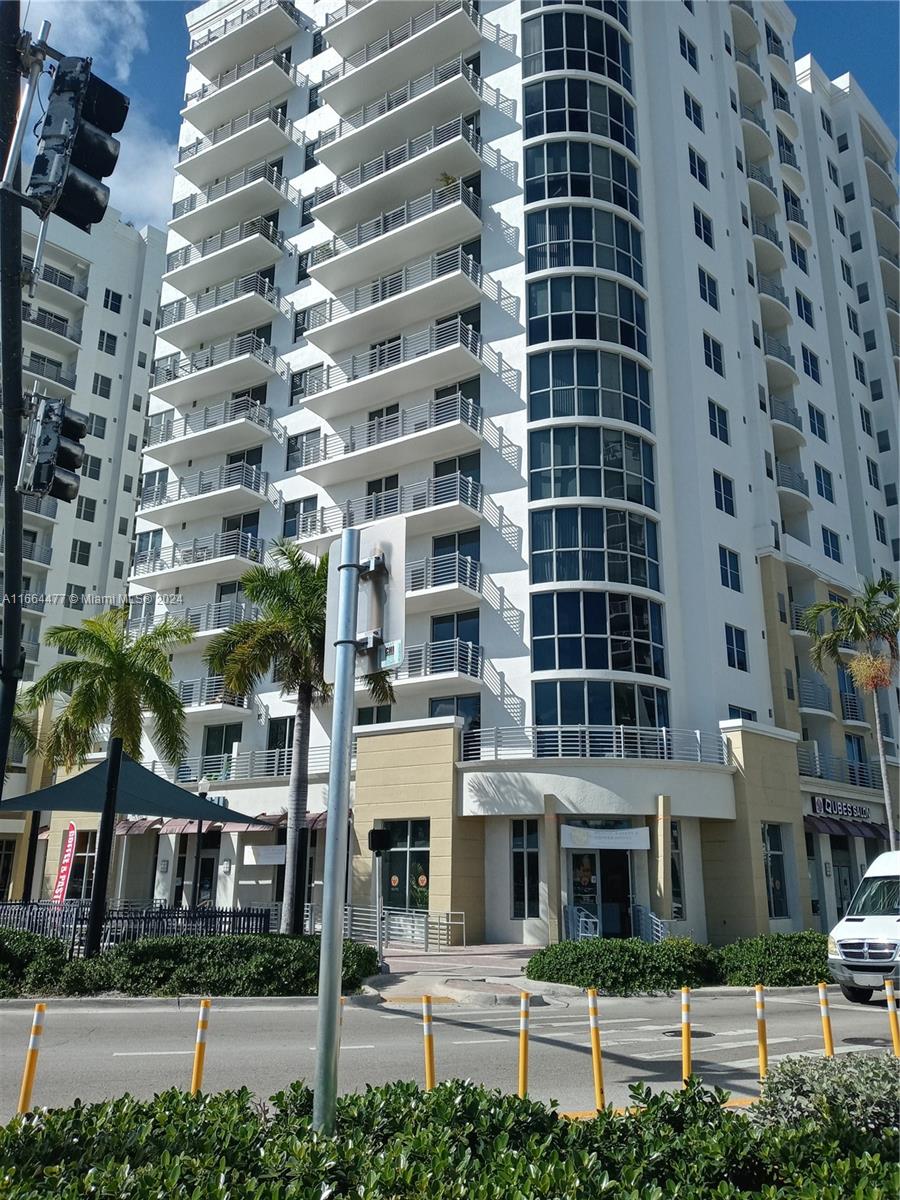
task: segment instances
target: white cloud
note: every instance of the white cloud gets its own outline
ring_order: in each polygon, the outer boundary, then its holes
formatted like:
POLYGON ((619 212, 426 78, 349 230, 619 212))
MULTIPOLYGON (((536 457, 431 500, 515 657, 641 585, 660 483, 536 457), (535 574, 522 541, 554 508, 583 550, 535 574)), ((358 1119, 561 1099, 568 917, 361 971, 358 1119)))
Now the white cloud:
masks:
POLYGON ((119 160, 115 172, 108 182, 111 193, 110 203, 138 228, 149 223, 164 230, 171 215, 173 178, 177 149, 176 143, 171 141, 138 110, 131 109, 124 131, 118 135, 121 145, 119 160))
POLYGON ((43 19, 51 22, 50 44, 68 54, 94 58, 98 74, 120 84, 128 81, 135 56, 149 51, 145 12, 137 0, 32 0, 23 19, 35 37, 43 19))

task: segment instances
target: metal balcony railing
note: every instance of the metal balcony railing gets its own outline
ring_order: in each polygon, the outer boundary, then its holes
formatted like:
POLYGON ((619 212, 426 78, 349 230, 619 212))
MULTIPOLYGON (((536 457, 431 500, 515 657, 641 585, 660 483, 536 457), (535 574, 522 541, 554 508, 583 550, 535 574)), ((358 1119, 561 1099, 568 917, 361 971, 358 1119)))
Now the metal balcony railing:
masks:
POLYGON ((238 557, 257 563, 263 561, 265 550, 265 541, 252 534, 236 531, 219 534, 213 534, 174 544, 164 549, 142 551, 135 554, 132 572, 135 576, 159 573, 159 571, 194 565, 217 558, 238 557))
POLYGON ((82 333, 81 328, 72 324, 68 319, 51 313, 33 308, 23 302, 22 307, 22 317, 24 321, 65 337, 77 343, 81 343, 82 333))
POLYGON ((187 436, 210 430, 240 419, 252 421, 263 429, 269 431, 273 430, 273 418, 267 406, 244 396, 190 412, 183 416, 177 417, 171 412, 155 414, 148 419, 146 430, 146 446, 150 448, 187 436))
POLYGON ((732 4, 747 13, 752 18, 755 20, 755 17, 751 0, 731 0, 732 4))
POLYGON ((259 615, 259 610, 250 603, 234 600, 212 603, 199 608, 187 608, 173 613, 141 614, 129 618, 126 629, 130 635, 137 636, 158 626, 166 619, 172 617, 184 621, 192 627, 195 633, 203 633, 227 628, 240 621, 253 620, 259 615))
POLYGON ((312 248, 310 265, 315 267, 345 252, 359 247, 388 233, 396 231, 424 217, 456 203, 463 203, 478 217, 481 212, 480 197, 458 180, 457 182, 430 192, 388 212, 383 212, 371 220, 359 224, 312 248))
POLYGON ((46 609, 46 602, 44 598, 34 593, 24 592, 22 599, 22 606, 26 611, 33 612, 44 613, 46 609))
POLYGON ((189 680, 178 681, 179 698, 187 708, 219 704, 229 705, 233 707, 246 708, 250 699, 249 695, 236 692, 226 687, 224 679, 218 675, 189 680))
POLYGON ((893 180, 893 168, 888 158, 881 155, 876 151, 868 148, 864 145, 863 149, 865 157, 871 159, 887 175, 893 180))
POLYGON ((242 486, 261 496, 268 496, 268 473, 246 463, 240 462, 202 471, 149 488, 143 489, 138 504, 138 511, 142 512, 178 500, 194 498, 231 487, 242 486))
POLYGON ((273 347, 254 333, 243 333, 201 350, 193 351, 189 355, 173 354, 153 361, 151 375, 151 387, 157 387, 176 379, 183 378, 241 357, 250 355, 286 376, 286 368, 273 347))
MULTIPOLYGON (((184 759, 177 763, 167 763, 156 760, 145 760, 142 765, 148 770, 180 784, 194 782, 204 777, 215 782, 231 781, 236 782, 260 778, 286 778, 290 774, 292 759, 292 746, 278 749, 243 751, 227 754, 195 756, 184 759)), ((325 774, 329 768, 330 752, 328 746, 309 748, 308 769, 310 775, 325 774)))
POLYGON ((785 209, 786 219, 807 228, 807 221, 802 206, 793 202, 787 201, 785 204, 785 209))
POLYGON ((803 615, 805 611, 805 606, 797 603, 791 603, 790 608, 790 628, 802 632, 806 632, 803 622, 803 615))
POLYGON ((257 0, 257 2, 242 9, 236 16, 227 18, 218 24, 207 29, 203 34, 191 39, 189 54, 218 40, 265 12, 273 8, 280 8, 299 26, 302 21, 302 13, 288 0, 257 0))
POLYGON ((771 225, 757 217, 753 215, 752 220, 752 230, 753 234, 764 238, 776 245, 780 249, 784 249, 777 230, 771 225))
POLYGON ((205 238, 199 243, 178 248, 167 255, 166 264, 166 273, 201 260, 206 257, 256 235, 260 235, 281 249, 286 249, 286 244, 283 236, 275 224, 262 217, 257 217, 225 230, 219 231, 205 238))
POLYGON ((394 679, 398 681, 455 673, 475 679, 481 679, 483 664, 483 647, 457 639, 439 642, 432 642, 406 647, 404 661, 392 674, 394 679))
POLYGON ((762 167, 755 164, 747 164, 746 170, 748 178, 756 181, 767 187, 773 194, 777 195, 777 188, 771 175, 762 167))
POLYGON ((885 294, 885 304, 888 309, 896 313, 900 313, 900 305, 894 297, 889 294, 885 294))
POLYGON ((735 49, 735 58, 737 62, 746 66, 759 76, 762 77, 762 73, 759 62, 755 56, 745 51, 739 49, 735 49))
POLYGON ((24 370, 55 382, 72 389, 76 388, 76 376, 73 370, 33 352, 27 359, 23 357, 22 365, 24 370))
POLYGON ((234 118, 218 127, 209 133, 180 148, 178 154, 178 164, 192 159, 231 137, 250 129, 266 121, 271 121, 289 137, 291 141, 299 145, 305 140, 301 131, 282 113, 278 107, 266 104, 234 118))
POLYGON ((767 51, 786 62, 787 60, 786 53, 783 44, 780 39, 767 32, 767 51))
POLYGON ((374 0, 346 0, 345 4, 334 10, 326 15, 325 24, 326 29, 330 26, 361 10, 369 4, 374 2, 374 0))
MULTIPOLYGON (((32 513, 52 518, 56 518, 58 506, 58 502, 55 498, 47 497, 23 496, 23 511, 32 513)), ((0 505, 2 505, 2 497, 0 497, 0 505)))
POLYGON ((405 587, 407 592, 417 592, 434 588, 456 586, 463 587, 475 593, 480 593, 482 586, 482 567, 480 561, 455 553, 432 557, 427 557, 406 564, 405 587))
POLYGON ((788 345, 780 340, 769 334, 764 333, 763 338, 763 343, 764 353, 769 356, 778 358, 793 368, 795 365, 795 359, 788 345))
POLYGON ((819 681, 801 677, 798 680, 798 697, 800 706, 830 712, 832 708, 832 701, 831 692, 827 685, 819 681))
POLYGON ((769 407, 771 419, 790 425, 802 432, 803 427, 801 415, 791 403, 774 395, 769 395, 769 407))
POLYGON ((805 475, 799 470, 781 461, 776 459, 775 464, 776 482, 778 486, 785 487, 800 492, 805 496, 809 496, 809 484, 805 475))
MULTIPOLYGON (((79 281, 72 275, 52 266, 45 264, 41 267, 39 279, 67 291, 83 299, 87 299, 87 283, 79 281)), ((23 263, 29 270, 33 269, 34 263, 32 257, 23 254, 23 263)))
POLYGON ((234 279, 204 292, 176 300, 160 308, 158 329, 164 329, 214 309, 246 295, 258 295, 270 303, 280 308, 284 316, 291 316, 292 310, 287 304, 281 309, 279 290, 263 275, 256 273, 234 279))
POLYGON ((789 302, 787 294, 777 278, 773 276, 768 276, 758 273, 757 276, 757 288, 759 292, 767 295, 776 299, 789 308, 789 302))
POLYGON ((348 454, 365 450, 457 421, 463 422, 480 435, 484 424, 483 412, 479 405, 458 393, 452 396, 437 399, 367 422, 349 426, 330 434, 324 434, 318 441, 306 440, 298 450, 288 454, 287 469, 296 469, 340 458, 348 454))
POLYGON ((392 515, 411 514, 430 508, 450 504, 462 504, 478 514, 482 511, 483 491, 481 484, 460 473, 445 476, 433 477, 387 491, 350 500, 344 504, 321 508, 300 515, 297 520, 297 539, 302 540, 337 532, 348 526, 372 522, 392 515))
POLYGON ((272 63, 282 71, 289 80, 298 86, 308 85, 308 80, 292 65, 289 57, 281 50, 276 47, 272 47, 254 55, 250 58, 220 74, 194 91, 186 94, 184 102, 186 107, 220 91, 267 64, 272 63))
POLYGON ((768 131, 762 111, 758 107, 742 104, 740 106, 740 116, 758 127, 763 131, 768 133, 768 131))
POLYGON ((780 145, 778 152, 780 162, 799 170, 799 162, 793 150, 785 145, 780 145))
POLYGON ((900 342, 893 338, 891 338, 892 357, 900 357, 900 342))
POLYGON ((895 267, 900 268, 900 256, 890 250, 879 243, 877 247, 879 257, 881 257, 892 263, 895 267))
POLYGON ((730 765, 731 759, 727 740, 718 732, 661 728, 640 728, 628 726, 585 726, 541 726, 492 728, 467 731, 463 736, 463 759, 492 760, 552 757, 638 759, 702 763, 714 765, 730 765))
POLYGON ((882 781, 880 769, 877 763, 858 762, 838 757, 820 750, 816 742, 800 742, 797 747, 798 766, 800 775, 873 789, 882 789, 882 781))
POLYGON ((773 99, 773 105, 776 110, 784 112, 789 115, 793 116, 792 110, 788 99, 782 97, 774 94, 773 99))
MULTIPOLYGON (((176 220, 184 215, 202 208, 241 188, 260 180, 265 180, 287 200, 296 205, 300 203, 300 194, 275 167, 265 162, 259 162, 208 185, 198 192, 193 193, 174 203, 172 210, 172 220, 176 220)), ((222 237, 224 234, 212 234, 211 237, 222 237)), ((174 269, 167 262, 167 270, 174 269)), ((243 225, 253 225, 252 220, 243 225)))
MULTIPOLYGON (((46 565, 50 564, 52 557, 52 543, 27 539, 23 539, 23 558, 33 562, 37 562, 46 565)), ((0 553, 6 552, 4 539, 0 536, 0 553)))
POLYGON ((840 690, 840 698, 842 717, 843 721, 866 722, 864 700, 858 692, 840 690))
POLYGON ((898 219, 894 212, 890 207, 870 196, 870 201, 872 208, 878 211, 888 218, 896 225, 898 225, 898 219))

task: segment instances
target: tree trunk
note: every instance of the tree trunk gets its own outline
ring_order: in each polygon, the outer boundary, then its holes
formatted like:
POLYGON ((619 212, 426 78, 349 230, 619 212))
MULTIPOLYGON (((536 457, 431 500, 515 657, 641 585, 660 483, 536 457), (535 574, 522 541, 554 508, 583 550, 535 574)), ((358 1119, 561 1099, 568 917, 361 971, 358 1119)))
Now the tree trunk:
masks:
POLYGON ((889 842, 889 848, 892 852, 897 849, 897 842, 893 817, 891 792, 887 768, 886 756, 881 724, 881 716, 878 703, 878 695, 877 690, 873 690, 872 695, 874 707, 876 736, 886 812, 889 842))
POLYGON ((280 929, 281 934, 302 933, 302 919, 297 922, 297 912, 302 915, 305 893, 306 820, 308 792, 308 762, 312 695, 310 688, 301 686, 298 690, 292 748, 292 760, 288 786, 285 866, 280 929))

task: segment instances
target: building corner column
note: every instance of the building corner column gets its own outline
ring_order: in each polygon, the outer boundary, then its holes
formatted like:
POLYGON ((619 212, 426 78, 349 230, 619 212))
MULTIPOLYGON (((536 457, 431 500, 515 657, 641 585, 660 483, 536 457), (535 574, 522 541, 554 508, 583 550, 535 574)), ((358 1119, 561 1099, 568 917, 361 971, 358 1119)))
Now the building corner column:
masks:
POLYGON ((656 816, 647 819, 650 826, 650 890, 651 906, 655 915, 662 920, 672 920, 671 798, 667 795, 656 795, 656 816))
POLYGON ((560 907, 561 903, 560 870, 559 822, 555 808, 555 796, 549 795, 544 797, 543 836, 544 859, 546 866, 546 911, 548 944, 556 944, 560 939, 560 907))

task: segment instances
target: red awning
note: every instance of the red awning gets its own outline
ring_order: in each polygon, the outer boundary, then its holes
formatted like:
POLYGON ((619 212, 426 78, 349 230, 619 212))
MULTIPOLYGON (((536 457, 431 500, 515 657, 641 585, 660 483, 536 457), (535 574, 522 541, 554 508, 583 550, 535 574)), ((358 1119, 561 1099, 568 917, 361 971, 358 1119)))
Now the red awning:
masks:
MULTIPOLYGON (((198 821, 186 819, 175 818, 164 821, 160 827, 159 833, 166 834, 196 833, 198 821)), ((205 821, 202 825, 202 832, 207 833, 214 830, 221 830, 222 822, 205 821)))
POLYGON ((135 835, 140 835, 150 831, 158 829, 162 823, 160 818, 142 818, 133 820, 121 819, 117 821, 115 828, 115 834, 118 836, 135 835))

